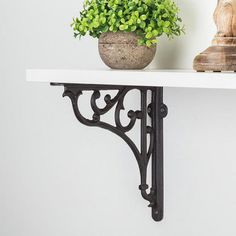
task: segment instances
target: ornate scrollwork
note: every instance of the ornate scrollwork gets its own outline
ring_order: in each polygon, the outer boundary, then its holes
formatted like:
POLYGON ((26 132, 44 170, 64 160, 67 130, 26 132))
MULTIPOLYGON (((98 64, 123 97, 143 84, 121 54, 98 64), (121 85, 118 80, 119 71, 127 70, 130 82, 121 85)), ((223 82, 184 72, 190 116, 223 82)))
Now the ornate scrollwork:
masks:
MULTIPOLYGON (((159 180, 157 182, 158 174, 156 170, 164 167, 156 167, 157 149, 156 142, 159 142, 160 148, 162 144, 162 138, 158 141, 157 139, 158 135, 161 136, 162 128, 162 123, 159 123, 160 132, 157 134, 157 123, 162 121, 163 118, 167 115, 168 109, 162 102, 162 89, 161 93, 157 96, 158 93, 156 89, 147 87, 136 87, 116 86, 94 85, 63 84, 65 89, 63 95, 70 98, 75 116, 81 123, 87 126, 93 126, 106 129, 118 135, 128 144, 135 156, 139 168, 141 184, 139 186, 140 191, 143 198, 149 201, 149 205, 153 210, 153 218, 156 220, 161 220, 163 213, 162 208, 163 210, 162 196, 157 197, 157 192, 163 190, 157 190, 159 181, 159 187, 162 188, 162 184, 159 180), (128 92, 134 89, 139 90, 141 97, 141 106, 140 110, 130 110, 126 113, 129 120, 128 125, 123 125, 121 121, 121 111, 125 110, 124 105, 124 99, 128 92), (80 97, 83 93, 83 91, 92 91, 90 103, 93 114, 91 119, 86 118, 80 111, 78 102, 80 97), (140 136, 141 146, 139 150, 135 144, 127 134, 135 125, 138 119, 140 121, 141 137, 140 136), (101 117, 110 111, 113 107, 115 108, 114 117, 115 125, 112 125, 105 122, 101 121, 101 117), (108 93, 103 97, 105 104, 102 108, 97 105, 98 100, 101 98, 100 90, 107 90, 117 90, 118 91, 114 97, 113 97, 108 93), (149 186, 147 183, 147 169, 151 156, 152 158, 152 173, 152 182, 152 186, 148 192, 149 186), (152 93, 152 101, 148 106, 147 101, 147 93, 150 89, 152 93), (152 123, 151 125, 147 125, 147 115, 151 116, 152 123), (161 209, 160 213, 156 212, 161 209), (161 99, 158 101, 158 97, 161 99), (158 206, 159 203, 162 206, 158 206)), ((162 159, 163 154, 160 149, 161 159, 162 159)), ((163 171, 158 175, 163 175, 163 171)))

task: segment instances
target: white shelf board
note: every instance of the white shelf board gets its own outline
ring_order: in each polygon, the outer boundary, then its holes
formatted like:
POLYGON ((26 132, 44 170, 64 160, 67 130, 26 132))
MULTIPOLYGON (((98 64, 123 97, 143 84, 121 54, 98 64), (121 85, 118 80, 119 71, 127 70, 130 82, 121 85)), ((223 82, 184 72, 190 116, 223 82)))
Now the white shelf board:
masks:
POLYGON ((99 69, 56 70, 45 70, 31 69, 26 71, 27 77, 27 81, 36 82, 45 82, 64 83, 87 84, 117 85, 134 86, 166 87, 201 88, 236 89, 236 73, 231 72, 225 73, 218 73, 208 72, 202 73, 189 70, 170 70, 166 71, 158 70, 121 70, 99 69))

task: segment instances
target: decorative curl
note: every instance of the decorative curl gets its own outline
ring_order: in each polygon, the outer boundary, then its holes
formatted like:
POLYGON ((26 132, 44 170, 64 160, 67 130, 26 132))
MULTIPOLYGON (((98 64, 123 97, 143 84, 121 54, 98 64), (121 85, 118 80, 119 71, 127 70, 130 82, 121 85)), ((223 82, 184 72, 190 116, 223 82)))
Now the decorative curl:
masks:
MULTIPOLYGON (((139 187, 141 194, 143 198, 150 202, 150 207, 153 206, 154 202, 153 198, 154 192, 151 188, 149 193, 147 192, 149 188, 147 184, 147 169, 151 155, 152 155, 154 146, 154 131, 152 127, 146 124, 147 112, 147 101, 146 94, 144 101, 141 106, 141 110, 134 111, 132 110, 128 111, 127 115, 130 120, 127 126, 122 125, 120 117, 121 110, 125 110, 124 105, 124 99, 128 92, 129 92, 135 88, 129 87, 117 87, 116 90, 118 90, 117 94, 112 98, 110 94, 106 94, 104 98, 105 104, 104 108, 99 108, 97 104, 98 99, 102 96, 99 90, 103 90, 105 87, 92 88, 88 88, 81 85, 75 85, 67 84, 64 91, 63 96, 64 98, 66 96, 70 98, 75 116, 81 123, 87 126, 94 127, 98 127, 106 129, 116 134, 122 138, 126 142, 133 152, 139 167, 141 182, 139 187), (137 119, 141 120, 141 126, 144 125, 145 130, 145 146, 147 146, 147 137, 149 134, 149 142, 148 149, 145 153, 141 153, 138 149, 134 142, 128 137, 126 133, 132 129, 136 123, 137 119), (91 96, 90 103, 92 109, 94 113, 92 119, 88 119, 83 116, 80 111, 78 104, 79 97, 82 95, 84 90, 92 90, 93 92, 91 96), (115 105, 115 126, 109 124, 101 121, 101 116, 105 114, 111 110, 115 105)), ((141 94, 147 93, 147 89, 145 90, 139 89, 141 94)))

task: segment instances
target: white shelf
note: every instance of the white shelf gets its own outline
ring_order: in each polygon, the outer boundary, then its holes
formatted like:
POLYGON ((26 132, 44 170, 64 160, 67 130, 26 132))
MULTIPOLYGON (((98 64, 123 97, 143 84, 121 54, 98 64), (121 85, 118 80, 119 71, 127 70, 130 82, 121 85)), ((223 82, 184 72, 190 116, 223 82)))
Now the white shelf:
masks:
POLYGON ((175 87, 198 88, 207 88, 230 89, 236 89, 236 73, 228 72, 230 73, 215 73, 211 72, 205 73, 200 73, 193 71, 184 70, 180 71, 168 70, 169 71, 151 70, 142 70, 138 71, 128 70, 120 70, 100 69, 94 70, 86 69, 80 70, 27 70, 27 81, 36 82, 43 82, 66 83, 89 84, 115 85, 136 86, 165 87, 175 87))

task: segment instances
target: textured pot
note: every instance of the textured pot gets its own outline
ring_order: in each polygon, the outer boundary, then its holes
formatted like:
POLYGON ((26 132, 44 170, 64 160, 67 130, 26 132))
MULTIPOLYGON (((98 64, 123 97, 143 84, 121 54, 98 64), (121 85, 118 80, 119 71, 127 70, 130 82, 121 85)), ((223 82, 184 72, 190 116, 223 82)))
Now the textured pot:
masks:
POLYGON ((143 46, 138 45, 138 41, 139 37, 136 33, 132 32, 115 32, 117 33, 110 32, 102 33, 99 39, 99 53, 101 58, 105 64, 109 67, 113 69, 142 69, 149 65, 152 61, 155 55, 156 51, 156 45, 151 47, 143 46))

